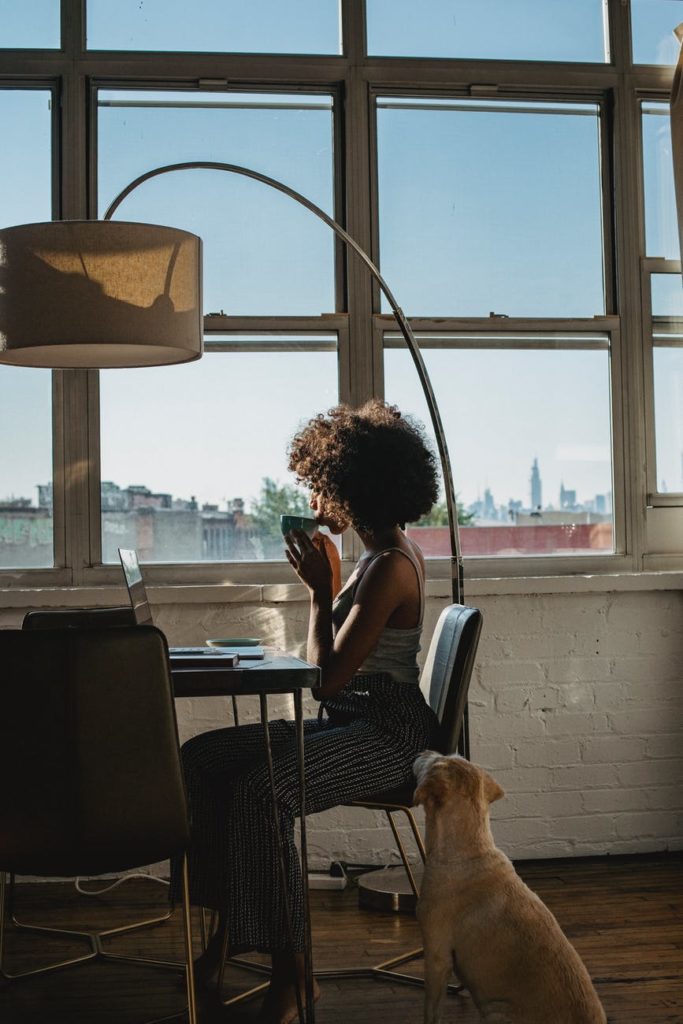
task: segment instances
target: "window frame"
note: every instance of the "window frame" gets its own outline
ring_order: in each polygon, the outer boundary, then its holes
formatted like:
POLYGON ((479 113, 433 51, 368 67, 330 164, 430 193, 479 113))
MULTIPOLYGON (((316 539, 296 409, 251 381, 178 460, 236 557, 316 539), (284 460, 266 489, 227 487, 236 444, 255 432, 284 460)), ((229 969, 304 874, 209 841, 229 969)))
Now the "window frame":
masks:
MULTIPOLYGON (((608 321, 613 340, 612 371, 615 538, 618 554, 592 558, 557 556, 547 559, 466 560, 466 576, 535 576, 683 568, 683 507, 648 508, 649 482, 644 468, 650 456, 652 397, 643 332, 645 303, 641 273, 644 231, 639 105, 642 98, 668 102, 674 68, 632 63, 629 7, 620 0, 608 0, 611 62, 595 64, 428 58, 367 57, 363 0, 341 0, 343 53, 329 56, 95 51, 85 49, 85 0, 62 0, 60 50, 0 50, 0 87, 50 87, 54 95, 53 171, 55 216, 79 219, 94 215, 93 169, 96 165, 95 88, 234 89, 244 91, 324 91, 335 93, 335 216, 368 253, 378 255, 375 96, 409 94, 598 102, 602 105, 607 319, 590 323, 595 331, 608 321), (651 535, 652 514, 667 514, 666 538, 651 535)), ((53 371, 55 569, 0 571, 0 587, 103 586, 121 581, 115 567, 97 565, 99 534, 98 371, 53 371)), ((340 399, 357 404, 382 391, 382 332, 395 326, 394 317, 381 314, 378 287, 365 268, 337 242, 336 276, 337 310, 334 318, 297 319, 297 329, 340 331, 340 399)), ((204 583, 292 583, 291 569, 283 562, 149 565, 150 582, 177 585, 204 583)), ((267 332, 277 328, 272 318, 231 318, 206 325, 208 330, 267 332)), ((415 321, 412 328, 473 329, 472 321, 415 321)), ((448 577, 448 560, 429 560, 430 577, 448 577)), ((357 538, 351 538, 345 551, 345 567, 360 552, 357 538)), ((505 321, 506 328, 520 329, 524 321, 505 321)), ((280 328, 287 329, 286 318, 277 318, 280 328)))

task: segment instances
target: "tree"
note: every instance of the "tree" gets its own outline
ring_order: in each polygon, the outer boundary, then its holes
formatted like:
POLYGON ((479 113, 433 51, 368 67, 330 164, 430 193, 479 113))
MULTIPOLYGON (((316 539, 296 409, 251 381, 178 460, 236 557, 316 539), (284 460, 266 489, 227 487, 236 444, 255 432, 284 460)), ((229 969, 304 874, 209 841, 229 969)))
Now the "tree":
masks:
POLYGON ((294 484, 282 484, 268 476, 262 479, 261 491, 258 498, 251 499, 249 513, 252 524, 256 529, 256 538, 262 545, 262 558, 282 558, 284 543, 280 528, 280 515, 287 514, 307 516, 311 515, 307 494, 294 484))
MULTIPOLYGON (((448 515, 446 502, 443 500, 435 504, 427 515, 421 518, 416 525, 420 527, 425 526, 448 526, 448 515)), ((457 519, 459 526, 464 526, 471 525, 475 517, 474 513, 466 511, 458 501, 456 496, 457 519)))

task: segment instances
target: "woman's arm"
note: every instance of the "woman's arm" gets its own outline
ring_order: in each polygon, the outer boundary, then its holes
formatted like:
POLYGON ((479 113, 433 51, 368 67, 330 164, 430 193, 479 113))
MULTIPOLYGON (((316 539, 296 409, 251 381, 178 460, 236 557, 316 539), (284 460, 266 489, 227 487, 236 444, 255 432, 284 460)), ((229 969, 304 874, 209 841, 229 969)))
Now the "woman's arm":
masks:
POLYGON ((325 568, 322 556, 306 535, 296 532, 293 536, 295 544, 288 541, 287 557, 299 576, 309 589, 311 600, 308 637, 307 659, 321 668, 321 685, 313 694, 319 699, 332 697, 344 687, 374 648, 382 630, 395 610, 413 595, 416 580, 414 568, 408 560, 395 552, 387 552, 374 560, 365 573, 357 589, 353 604, 345 621, 334 639, 332 628, 332 599, 329 567, 325 568))

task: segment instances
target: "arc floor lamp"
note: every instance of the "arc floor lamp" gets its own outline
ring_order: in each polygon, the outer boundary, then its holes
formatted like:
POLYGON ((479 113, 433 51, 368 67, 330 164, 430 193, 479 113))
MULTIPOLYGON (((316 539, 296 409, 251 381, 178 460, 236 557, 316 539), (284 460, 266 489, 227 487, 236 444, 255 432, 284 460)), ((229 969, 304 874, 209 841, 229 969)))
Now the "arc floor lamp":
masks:
POLYGON ((136 189, 146 181, 165 174, 193 170, 215 170, 239 175, 253 179, 288 196, 311 212, 331 228, 334 232, 367 268, 380 287, 391 307, 402 335, 411 354, 426 400, 440 458, 449 529, 451 594, 453 603, 464 603, 464 577, 458 527, 456 503, 450 457, 440 414, 426 366, 409 322, 379 270, 359 244, 332 218, 309 199, 282 182, 250 168, 230 163, 206 161, 191 161, 160 166, 135 178, 115 197, 104 213, 103 220, 109 222, 122 202, 136 189))
MULTIPOLYGON (((452 603, 464 603, 463 571, 451 463, 441 417, 424 360, 409 323, 382 275, 361 246, 330 216, 304 196, 278 180, 249 168, 224 162, 194 161, 161 166, 136 177, 112 200, 101 221, 58 221, 0 229, 0 363, 61 368, 142 366, 186 362, 201 357, 203 342, 201 298, 201 241, 195 235, 172 228, 112 221, 113 214, 133 191, 148 180, 168 173, 205 169, 249 177, 290 197, 324 222, 365 265, 387 299, 412 357, 426 400, 440 460, 448 519, 452 603)), ((462 753, 470 756, 466 708, 461 741, 462 753)), ((307 994, 312 995, 310 951, 306 958, 307 994)))

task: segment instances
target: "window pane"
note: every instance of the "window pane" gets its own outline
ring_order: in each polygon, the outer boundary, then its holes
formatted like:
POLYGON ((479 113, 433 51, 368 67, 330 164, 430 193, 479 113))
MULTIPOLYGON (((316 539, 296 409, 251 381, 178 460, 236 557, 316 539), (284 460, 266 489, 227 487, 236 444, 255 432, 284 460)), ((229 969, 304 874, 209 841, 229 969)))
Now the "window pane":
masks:
MULTIPOLYGON (((234 174, 205 170, 170 173, 145 183, 127 198, 115 215, 117 219, 160 223, 196 232, 204 241, 204 311, 240 315, 313 315, 334 311, 334 233, 314 215, 291 198, 259 182, 234 174)), ((332 103, 328 95, 237 94, 215 93, 108 92, 100 94, 98 160, 100 217, 117 194, 137 176, 160 165, 197 160, 226 162, 245 166, 283 181, 333 216, 333 196, 332 103)))
POLYGON ((60 48, 60 0, 0 0, 0 48, 60 48))
POLYGON ((675 200, 670 118, 668 103, 643 103, 642 108, 644 193, 645 203, 646 256, 679 259, 680 249, 678 235, 678 223, 675 200))
MULTIPOLYGON (((301 422, 338 401, 336 337, 328 335, 316 338, 290 338, 297 351, 212 351, 209 344, 203 358, 190 365, 139 370, 101 371, 102 519, 103 562, 117 562, 117 547, 136 547, 144 561, 216 561, 285 559, 279 528, 279 513, 307 508, 307 495, 294 486, 294 478, 287 472, 287 443, 301 422)), ((283 339, 272 338, 275 349, 283 339)))
MULTIPOLYGON (((51 382, 50 371, 0 365, 0 535, 0 567, 38 567, 53 565, 51 382)), ((51 219, 51 183, 50 94, 44 91, 5 90, 0 93, 0 135, 13 141, 5 150, 0 168, 0 223, 7 225, 51 219)))
POLYGON ((683 344, 679 347, 658 347, 654 349, 655 415, 657 482, 657 489, 660 493, 673 492, 683 492, 683 344))
POLYGON ((606 61, 602 0, 508 0, 433 0, 428 4, 418 4, 411 0, 366 0, 368 53, 384 56, 602 62, 606 61))
POLYGON ((15 567, 44 567, 53 565, 52 470, 51 421, 51 375, 49 370, 0 366, 0 516, 0 568, 15 567))
POLYGON ((379 99, 378 118, 380 247, 382 271, 406 313, 412 316, 488 316, 490 312, 512 316, 591 316, 605 312, 600 173, 599 114, 595 105, 526 104, 379 99))
POLYGON ((7 90, 0 91, 0 137, 12 140, 12 145, 4 147, 0 169, 0 223, 3 227, 52 219, 51 176, 51 97, 49 92, 42 90, 7 90))
MULTIPOLYGON (((509 350, 483 349, 422 350, 446 430, 458 502, 471 524, 460 527, 463 553, 470 556, 496 556, 605 553, 613 550, 612 479, 608 350, 509 350)), ((403 411, 415 414, 426 424, 430 420, 409 352, 401 349, 385 350, 385 396, 403 411)), ((410 531, 427 555, 445 555, 448 551, 447 527, 421 525, 410 531)))
POLYGON ((683 21, 683 0, 631 0, 631 18, 633 59, 634 63, 647 64, 674 65, 678 60, 679 45, 673 33, 674 28, 683 21))
POLYGON ((177 0, 125 0, 87 0, 87 30, 88 46, 94 49, 113 50, 257 52, 302 54, 309 53, 335 54, 340 52, 340 21, 338 0, 251 0, 247 3, 236 0, 196 0, 191 4, 177 0))
POLYGON ((683 317, 683 288, 680 274, 652 274, 651 279, 652 313, 654 317, 683 317))

